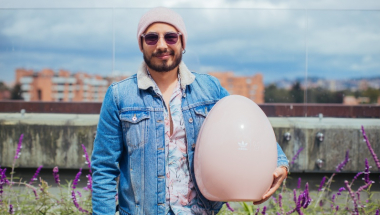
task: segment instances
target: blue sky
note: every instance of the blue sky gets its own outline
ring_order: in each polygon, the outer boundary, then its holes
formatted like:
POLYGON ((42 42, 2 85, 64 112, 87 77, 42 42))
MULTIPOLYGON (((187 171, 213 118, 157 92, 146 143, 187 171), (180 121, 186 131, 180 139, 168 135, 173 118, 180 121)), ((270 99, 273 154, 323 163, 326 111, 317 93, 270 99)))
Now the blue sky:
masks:
POLYGON ((151 0, 135 1, 71 1, 10 1, 0 0, 0 80, 10 82, 14 81, 14 69, 19 68, 39 70, 43 68, 66 69, 74 72, 81 71, 105 76, 113 74, 121 74, 132 75, 143 60, 137 44, 136 31, 139 18, 152 7, 165 6, 172 8, 183 16, 188 32, 187 50, 183 59, 190 69, 203 73, 214 71, 233 71, 239 75, 252 75, 259 72, 263 74, 266 83, 285 78, 290 79, 307 76, 316 76, 332 79, 342 79, 354 77, 370 77, 380 75, 380 1, 361 1, 347 0, 327 1, 274 0, 270 1, 220 0, 201 1, 197 0, 168 0, 159 2, 151 0))

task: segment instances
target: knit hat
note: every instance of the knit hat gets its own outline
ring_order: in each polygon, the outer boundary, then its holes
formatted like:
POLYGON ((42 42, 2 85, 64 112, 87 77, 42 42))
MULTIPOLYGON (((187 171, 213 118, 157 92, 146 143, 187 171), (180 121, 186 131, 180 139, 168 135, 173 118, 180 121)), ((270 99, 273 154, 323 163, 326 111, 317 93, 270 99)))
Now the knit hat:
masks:
POLYGON ((182 33, 182 41, 183 49, 185 49, 186 45, 187 34, 184 22, 183 21, 181 16, 177 13, 170 9, 162 7, 158 7, 150 10, 142 16, 139 22, 137 32, 137 37, 140 50, 142 51, 141 36, 144 32, 150 25, 154 23, 159 22, 167 23, 173 26, 181 33, 182 33))

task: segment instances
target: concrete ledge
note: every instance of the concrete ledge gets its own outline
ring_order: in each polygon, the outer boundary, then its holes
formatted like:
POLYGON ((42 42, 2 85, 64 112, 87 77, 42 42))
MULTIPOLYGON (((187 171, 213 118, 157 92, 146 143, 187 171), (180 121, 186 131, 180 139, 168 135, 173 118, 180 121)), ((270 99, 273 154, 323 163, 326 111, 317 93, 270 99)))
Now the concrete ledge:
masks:
MULTIPOLYGON (((376 166, 363 139, 360 129, 362 124, 365 128, 369 139, 376 154, 380 157, 380 119, 336 118, 300 117, 268 117, 271 123, 278 142, 281 146, 290 161, 299 149, 303 148, 296 161, 291 166, 291 172, 334 172, 337 165, 344 160, 346 150, 350 150, 350 161, 345 168, 345 172, 354 172, 363 171, 365 158, 367 158, 371 166, 376 166), (315 138, 318 132, 324 133, 324 141, 320 142, 315 138), (292 137, 288 142, 283 136, 285 132, 289 132, 292 137), (320 168, 316 164, 316 160, 321 160, 323 164, 320 168)), ((18 113, 0 113, 0 158, 1 166, 11 166, 19 137, 23 132, 24 136, 22 154, 17 162, 20 167, 33 168, 43 165, 47 167, 53 167, 57 165, 62 168, 78 168, 83 166, 84 161, 81 143, 86 146, 90 155, 92 151, 94 136, 99 118, 98 114, 51 114, 29 113, 22 115, 18 113)), ((374 167, 371 172, 378 172, 374 167)))

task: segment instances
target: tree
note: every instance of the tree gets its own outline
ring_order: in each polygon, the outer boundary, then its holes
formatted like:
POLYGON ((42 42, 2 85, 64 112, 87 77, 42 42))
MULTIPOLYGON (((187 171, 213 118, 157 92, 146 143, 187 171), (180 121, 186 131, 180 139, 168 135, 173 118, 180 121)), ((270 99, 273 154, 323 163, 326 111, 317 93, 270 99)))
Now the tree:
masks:
POLYGON ((14 100, 23 100, 21 86, 20 84, 16 84, 13 88, 11 92, 11 99, 14 100))
POLYGON ((278 87, 274 84, 268 85, 265 89, 264 99, 266 103, 287 103, 292 102, 291 98, 290 98, 288 90, 282 89, 276 88, 278 87))
POLYGON ((304 101, 304 92, 301 88, 300 82, 297 81, 292 87, 289 93, 290 93, 290 97, 291 97, 293 101, 291 102, 298 103, 303 103, 304 101))

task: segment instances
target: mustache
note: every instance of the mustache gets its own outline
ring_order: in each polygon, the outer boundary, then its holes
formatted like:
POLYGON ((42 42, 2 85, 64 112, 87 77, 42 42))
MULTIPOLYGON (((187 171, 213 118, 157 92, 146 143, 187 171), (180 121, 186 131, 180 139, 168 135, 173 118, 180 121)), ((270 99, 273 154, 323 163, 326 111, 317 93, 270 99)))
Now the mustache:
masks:
POLYGON ((164 55, 174 55, 174 51, 172 50, 167 50, 165 51, 159 50, 155 52, 151 55, 154 57, 156 57, 164 55))

